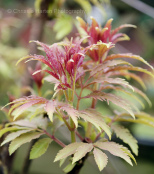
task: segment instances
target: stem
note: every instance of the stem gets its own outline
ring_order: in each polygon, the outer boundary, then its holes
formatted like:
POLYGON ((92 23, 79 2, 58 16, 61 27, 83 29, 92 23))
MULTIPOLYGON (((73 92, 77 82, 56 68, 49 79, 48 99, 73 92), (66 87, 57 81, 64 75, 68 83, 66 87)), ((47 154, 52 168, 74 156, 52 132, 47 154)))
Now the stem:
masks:
POLYGON ((73 121, 71 117, 69 118, 70 122, 70 127, 72 128, 71 133, 71 139, 72 143, 75 142, 76 142, 75 128, 74 122, 73 121))
POLYGON ((54 141, 58 144, 63 147, 67 146, 53 135, 49 134, 45 129, 44 132, 47 136, 48 136, 54 141))
MULTIPOLYGON (((86 137, 89 138, 90 138, 92 129, 92 123, 88 122, 87 130, 86 133, 86 137)), ((93 108, 94 109, 96 105, 97 101, 96 99, 92 99, 92 103, 91 108, 93 108)), ((98 84, 95 84, 94 86, 94 90, 97 90, 98 88, 98 84)))

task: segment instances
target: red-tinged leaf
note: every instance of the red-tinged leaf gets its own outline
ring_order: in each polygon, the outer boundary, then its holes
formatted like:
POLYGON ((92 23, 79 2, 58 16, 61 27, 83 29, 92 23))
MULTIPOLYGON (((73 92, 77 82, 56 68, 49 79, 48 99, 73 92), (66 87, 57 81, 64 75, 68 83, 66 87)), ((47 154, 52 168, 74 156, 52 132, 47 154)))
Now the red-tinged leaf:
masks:
POLYGON ((121 157, 122 158, 131 165, 133 165, 127 153, 126 154, 124 150, 123 152, 123 148, 126 148, 121 145, 117 144, 114 142, 96 142, 94 145, 99 148, 103 150, 107 150, 108 151, 115 156, 121 157))
POLYGON ((145 107, 145 106, 141 100, 135 95, 133 93, 129 93, 131 92, 125 90, 120 87, 115 86, 111 85, 105 85, 107 86, 102 86, 101 90, 110 89, 112 89, 116 91, 120 91, 124 93, 125 94, 129 95, 130 96, 139 102, 144 109, 145 107))
POLYGON ((40 103, 40 101, 36 101, 38 100, 34 101, 31 101, 27 103, 24 104, 13 111, 12 114, 14 116, 14 120, 18 118, 25 110, 34 105, 40 103))
POLYGON ((59 80, 59 76, 56 74, 48 70, 37 70, 39 71, 35 71, 32 75, 36 75, 38 73, 42 72, 46 72, 54 77, 59 80))
POLYGON ((152 103, 151 102, 147 96, 147 95, 137 88, 135 87, 133 87, 135 92, 145 99, 149 105, 151 107, 152 107, 152 103))
POLYGON ((55 102, 51 100, 52 101, 48 101, 46 104, 45 109, 46 110, 48 115, 51 122, 53 122, 53 114, 55 111, 55 102))
POLYGON ((145 73, 153 77, 154 77, 154 74, 147 70, 139 67, 137 67, 131 66, 133 67, 127 66, 117 66, 113 68, 111 68, 104 73, 106 73, 114 71, 118 71, 125 70, 137 71, 145 73))
POLYGON ((93 68, 91 72, 90 71, 90 76, 94 76, 95 74, 100 73, 100 72, 105 70, 106 68, 110 67, 114 66, 113 67, 120 64, 124 64, 132 66, 131 64, 125 61, 121 60, 110 60, 106 62, 104 62, 102 63, 93 68))
POLYGON ((80 26, 86 31, 87 29, 87 25, 85 21, 81 18, 77 16, 76 19, 80 22, 80 26))
POLYGON ((137 75, 133 73, 126 71, 115 71, 108 73, 108 76, 123 76, 127 78, 128 77, 130 77, 136 81, 141 85, 143 89, 146 89, 146 87, 143 81, 140 77, 140 76, 137 75))
POLYGON ((95 161, 98 166, 98 167, 101 172, 104 168, 104 166, 105 168, 108 162, 108 158, 107 155, 97 148, 94 148, 93 152, 95 161))
POLYGON ((94 80, 93 82, 101 83, 104 84, 104 83, 115 84, 130 88, 130 89, 134 91, 134 89, 131 85, 130 86, 128 82, 121 78, 104 78, 106 77, 102 78, 101 77, 99 78, 94 80))
POLYGON ((118 31, 124 28, 130 27, 134 28, 138 28, 134 25, 130 24, 125 24, 121 25, 113 30, 112 29, 111 36, 115 35, 118 31))
POLYGON ((77 129, 78 125, 79 112, 72 107, 68 105, 66 106, 60 108, 64 110, 65 110, 69 116, 70 117, 71 117, 77 129))
POLYGON ((98 91, 95 91, 93 92, 87 96, 83 98, 92 98, 97 99, 103 101, 105 101, 109 102, 110 101, 114 104, 122 108, 128 112, 133 118, 135 118, 134 115, 134 114, 128 103, 129 102, 115 95, 110 93, 106 93, 98 91))
POLYGON ((110 60, 111 60, 119 58, 124 58, 135 59, 140 61, 144 63, 150 67, 152 69, 154 68, 145 60, 141 57, 137 55, 134 55, 130 53, 126 53, 128 54, 113 54, 107 57, 105 61, 110 60))
POLYGON ((112 38, 111 41, 114 43, 116 43, 120 41, 129 41, 130 39, 128 36, 128 35, 121 33, 117 33, 119 34, 115 34, 112 38))
POLYGON ((91 144, 85 143, 84 144, 80 146, 77 148, 72 161, 72 164, 78 161, 84 157, 89 151, 90 153, 93 148, 93 144, 89 143, 91 144))
POLYGON ((54 161, 55 162, 62 159, 67 157, 75 153, 77 148, 80 146, 81 146, 85 143, 79 142, 74 142, 76 143, 72 143, 64 147, 63 149, 59 151, 54 161))
POLYGON ((115 135, 122 140, 124 141, 122 142, 124 142, 130 146, 132 150, 135 154, 136 155, 138 155, 138 146, 137 141, 131 134, 129 130, 120 125, 112 125, 112 127, 113 131, 117 134, 115 135))

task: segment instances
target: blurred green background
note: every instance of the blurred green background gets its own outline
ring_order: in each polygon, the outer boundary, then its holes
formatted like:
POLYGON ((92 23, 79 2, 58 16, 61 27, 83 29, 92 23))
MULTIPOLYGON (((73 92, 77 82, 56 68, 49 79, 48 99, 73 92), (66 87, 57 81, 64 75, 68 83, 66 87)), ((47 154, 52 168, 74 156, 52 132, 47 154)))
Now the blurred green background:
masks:
MULTIPOLYGON (((93 16, 102 26, 108 18, 114 18, 113 25, 113 29, 121 24, 129 23, 137 26, 137 29, 129 29, 125 31, 131 39, 129 42, 119 42, 113 52, 126 53, 131 52, 140 55, 154 66, 154 0, 141 0, 143 1, 135 0, 106 0, 103 6, 103 13, 98 6, 92 6, 91 11, 88 11, 88 14, 83 13, 73 14, 64 14, 61 18, 64 24, 59 29, 56 21, 60 19, 51 19, 46 22, 43 31, 43 37, 42 41, 46 43, 51 44, 63 38, 65 34, 69 33, 68 38, 72 37, 77 30, 75 28, 75 24, 72 23, 76 16, 80 16, 89 22, 90 20, 89 16, 93 16), (57 27, 54 26, 56 22, 57 27)), ((21 87, 23 86, 22 81, 24 77, 25 66, 22 64, 15 66, 18 59, 28 54, 29 52, 29 43, 32 24, 31 21, 31 15, 28 11, 29 9, 34 8, 34 0, 1 0, 0 3, 0 100, 0 105, 2 106, 9 102, 8 95, 12 95, 17 98, 20 97, 22 92, 21 87)), ((133 167, 130 166, 118 158, 109 155, 109 165, 101 172, 104 174, 134 174, 138 173, 143 174, 154 174, 154 129, 140 125, 129 124, 127 125, 138 140, 139 144, 139 157, 137 157, 137 161, 138 165, 133 167)), ((59 174, 63 173, 58 163, 53 163, 54 158, 60 147, 53 143, 45 155, 33 161, 30 170, 30 174, 59 174)), ((15 173, 19 174, 28 148, 28 143, 19 149, 16 154, 13 166, 15 173)), ((145 75, 140 74, 147 87, 146 93, 154 105, 154 80, 145 75)), ((86 162, 80 174, 94 174, 100 173, 93 159, 89 158, 86 162)), ((82 9, 82 6, 71 0, 66 0, 66 5, 62 8, 67 9, 82 9)), ((110 114, 110 110, 106 106, 99 103, 98 108, 102 113, 110 114)), ((69 141, 68 132, 63 130, 63 135, 57 132, 58 136, 67 143, 69 141)), ((148 105, 144 111, 154 115, 154 106, 150 108, 148 105)), ((6 121, 4 113, 0 111, 0 122, 6 121)), ((80 105, 84 108, 90 105, 90 101, 88 100, 80 105)), ((51 85, 45 83, 43 90, 46 91, 48 87, 51 88, 51 85)), ((133 64, 138 65, 142 67, 147 68, 135 61, 133 61, 133 64)), ((87 6, 83 8, 86 10, 87 6)), ((117 138, 116 141, 120 141, 117 138)))

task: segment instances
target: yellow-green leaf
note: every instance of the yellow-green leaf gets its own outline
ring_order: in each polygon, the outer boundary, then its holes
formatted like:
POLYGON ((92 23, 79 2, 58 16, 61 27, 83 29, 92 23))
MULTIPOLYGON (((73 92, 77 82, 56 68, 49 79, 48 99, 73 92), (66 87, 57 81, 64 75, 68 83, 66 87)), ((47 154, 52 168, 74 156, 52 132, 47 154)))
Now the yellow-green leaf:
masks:
POLYGON ((21 145, 31 141, 32 140, 40 137, 43 133, 38 132, 35 132, 31 133, 26 133, 18 137, 12 141, 9 147, 9 153, 10 155, 16 151, 14 150, 17 150, 21 145))
POLYGON ((41 138, 43 139, 39 139, 33 146, 30 153, 30 159, 34 159, 39 157, 45 153, 49 145, 52 141, 50 138, 41 138))
POLYGON ((95 161, 98 166, 98 167, 101 172, 104 168, 104 166, 105 168, 108 162, 108 158, 107 155, 97 148, 96 149, 95 147, 93 152, 95 161))
POLYGON ((124 126, 118 125, 112 125, 112 128, 116 134, 117 137, 121 139, 127 144, 131 147, 132 151, 136 154, 134 155, 138 155, 138 147, 137 140, 133 137, 128 129, 123 127, 124 126))

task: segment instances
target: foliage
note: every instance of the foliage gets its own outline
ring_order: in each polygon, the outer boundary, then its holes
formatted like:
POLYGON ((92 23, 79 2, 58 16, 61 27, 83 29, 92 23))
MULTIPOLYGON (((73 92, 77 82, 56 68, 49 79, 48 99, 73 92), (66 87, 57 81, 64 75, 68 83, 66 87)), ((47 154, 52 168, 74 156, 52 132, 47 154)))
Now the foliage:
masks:
POLYGON ((3 145, 11 141, 9 148, 10 155, 23 144, 29 142, 34 139, 38 139, 42 135, 49 137, 42 138, 37 141, 32 148, 30 154, 31 159, 37 158, 44 154, 52 141, 54 141, 63 147, 56 156, 55 161, 60 161, 61 166, 68 156, 70 158, 69 163, 64 170, 67 173, 81 163, 92 153, 100 171, 107 165, 108 158, 105 152, 108 151, 113 155, 121 158, 131 165, 133 165, 131 159, 136 163, 135 159, 128 148, 111 141, 113 132, 121 139, 128 144, 135 155, 138 155, 138 147, 137 142, 128 129, 117 124, 123 121, 145 124, 154 127, 154 118, 146 113, 140 112, 138 108, 134 104, 127 100, 114 94, 114 91, 121 91, 129 95, 142 103, 141 99, 136 96, 135 92, 137 93, 150 104, 151 104, 148 98, 142 91, 135 87, 130 85, 126 80, 131 78, 143 86, 144 83, 138 74, 130 71, 137 71, 148 74, 153 77, 153 73, 148 70, 136 67, 126 61, 121 60, 122 58, 137 59, 153 69, 151 65, 139 56, 130 54, 110 54, 110 50, 114 47, 117 42, 130 39, 127 35, 119 32, 123 27, 136 27, 127 23, 113 30, 111 29, 112 18, 107 22, 104 28, 101 28, 94 18, 91 18, 93 23, 89 26, 83 19, 77 17, 80 24, 80 29, 84 30, 86 35, 80 37, 84 38, 77 38, 57 43, 50 46, 38 41, 32 41, 41 46, 42 51, 47 55, 31 55, 24 57, 17 62, 17 64, 26 59, 28 61, 36 60, 46 65, 42 70, 39 64, 34 71, 30 70, 39 92, 39 96, 33 95, 15 100, 6 105, 11 105, 9 116, 13 121, 7 124, 0 132, 1 137, 7 132, 10 132, 2 144, 3 145), (117 106, 121 109, 109 116, 97 111, 96 106, 99 99, 102 103, 107 102, 110 108, 110 102, 117 106), (55 131, 63 124, 70 131, 71 141, 67 146, 56 137, 55 131), (43 78, 50 83, 55 84, 54 93, 51 99, 46 99, 41 92, 43 78), (87 99, 92 101, 91 107, 84 110, 80 110, 80 101, 87 99), (84 138, 79 131, 79 126, 84 128, 84 138), (87 39, 87 45, 83 47, 81 43, 87 39), (88 90, 89 94, 84 95, 84 90, 88 90), (44 78, 46 72, 48 76, 44 78), (77 100, 77 104, 75 106, 75 100, 77 100), (52 129, 51 133, 48 132, 52 129))

